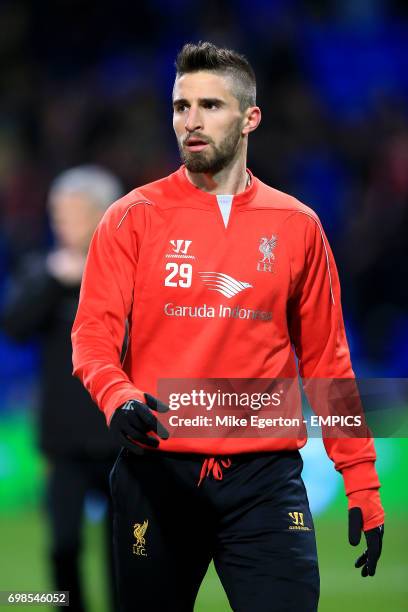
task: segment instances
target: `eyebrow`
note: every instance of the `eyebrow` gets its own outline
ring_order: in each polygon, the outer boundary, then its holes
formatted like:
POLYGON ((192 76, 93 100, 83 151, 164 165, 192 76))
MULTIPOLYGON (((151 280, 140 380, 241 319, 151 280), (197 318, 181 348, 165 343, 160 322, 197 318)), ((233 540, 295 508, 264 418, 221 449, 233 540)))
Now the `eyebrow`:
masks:
MULTIPOLYGON (((218 104, 219 106, 224 105, 225 105, 225 101, 221 99, 217 98, 199 98, 199 104, 207 103, 218 104)), ((175 107, 181 105, 189 105, 189 101, 184 98, 181 98, 173 100, 173 107, 175 107)))

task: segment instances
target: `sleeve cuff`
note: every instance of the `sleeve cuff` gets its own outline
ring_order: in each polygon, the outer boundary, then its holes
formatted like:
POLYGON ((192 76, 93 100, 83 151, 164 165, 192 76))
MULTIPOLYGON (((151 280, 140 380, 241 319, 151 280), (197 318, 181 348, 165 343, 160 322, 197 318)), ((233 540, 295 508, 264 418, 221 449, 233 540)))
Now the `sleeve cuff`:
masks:
POLYGON ((354 507, 358 507, 361 509, 363 517, 363 530, 368 531, 381 525, 384 524, 385 513, 381 503, 381 501, 378 489, 370 489, 355 492, 350 494, 348 497, 348 506, 349 510, 354 507))
POLYGON ((377 489, 381 486, 375 466, 374 461, 365 461, 350 466, 344 467, 341 471, 343 477, 345 490, 347 496, 356 491, 371 489, 377 489))

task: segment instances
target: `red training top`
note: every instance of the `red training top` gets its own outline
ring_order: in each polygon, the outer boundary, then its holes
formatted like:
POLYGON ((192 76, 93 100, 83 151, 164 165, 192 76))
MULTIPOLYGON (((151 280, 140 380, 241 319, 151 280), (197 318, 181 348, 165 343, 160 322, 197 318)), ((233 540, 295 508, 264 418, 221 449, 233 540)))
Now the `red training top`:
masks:
MULTIPOLYGON (((354 378, 342 317, 339 280, 334 259, 317 214, 294 198, 264 184, 250 173, 251 181, 245 191, 233 197, 228 220, 228 198, 207 194, 189 182, 183 167, 167 177, 134 190, 113 204, 106 212, 93 237, 83 279, 78 310, 72 333, 74 374, 79 377, 109 421, 115 409, 131 398, 144 401, 143 391, 156 396, 158 379, 175 378, 297 378, 296 353, 300 375, 305 378, 354 378), (120 361, 126 318, 129 324, 129 344, 123 365, 120 361)), ((347 493, 380 486, 374 465, 375 449, 371 438, 323 439, 327 453, 343 476, 347 493)), ((216 455, 301 448, 307 439, 267 437, 224 438, 174 437, 160 442, 160 449, 177 452, 193 452, 216 455)))

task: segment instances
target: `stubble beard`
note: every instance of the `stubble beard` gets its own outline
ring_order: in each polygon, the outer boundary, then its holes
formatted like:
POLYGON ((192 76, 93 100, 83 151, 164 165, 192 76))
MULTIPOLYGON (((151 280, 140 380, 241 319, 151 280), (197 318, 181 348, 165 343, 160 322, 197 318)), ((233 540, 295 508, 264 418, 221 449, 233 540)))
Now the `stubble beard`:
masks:
POLYGON ((241 139, 241 122, 237 121, 231 130, 220 144, 217 147, 211 140, 205 150, 197 152, 191 152, 186 150, 180 142, 178 142, 179 149, 182 161, 190 172, 195 173, 208 173, 215 174, 219 172, 229 165, 231 161, 235 158, 241 139))

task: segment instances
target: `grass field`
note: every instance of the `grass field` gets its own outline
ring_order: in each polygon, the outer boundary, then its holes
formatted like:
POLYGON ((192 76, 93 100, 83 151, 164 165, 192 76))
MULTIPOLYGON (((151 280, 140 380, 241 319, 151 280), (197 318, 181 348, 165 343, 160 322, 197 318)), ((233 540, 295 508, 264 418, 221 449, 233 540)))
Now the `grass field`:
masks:
MULTIPOLYGON (((316 521, 322 589, 319 612, 385 612, 405 612, 408 608, 408 574, 407 569, 408 533, 406 522, 401 518, 388 517, 386 531, 385 545, 378 573, 375 578, 362 579, 353 567, 356 551, 346 542, 345 523, 339 523, 338 519, 319 517, 316 521)), ((41 512, 0 517, 1 564, 0 571, 0 590, 50 590, 47 574, 46 553, 46 532, 41 512)), ((106 612, 102 562, 101 525, 89 523, 86 528, 86 551, 83 561, 83 571, 87 577, 87 590, 90 612, 106 612)), ((211 565, 199 594, 194 612, 228 612, 230 608, 215 571, 211 565)), ((46 606, 35 606, 37 610, 52 610, 46 606)), ((19 610, 33 610, 33 607, 19 606, 19 610)))

